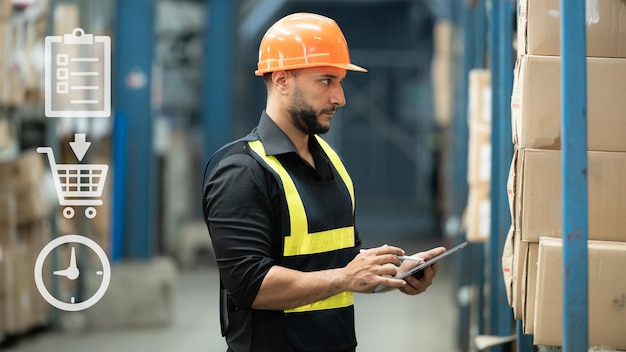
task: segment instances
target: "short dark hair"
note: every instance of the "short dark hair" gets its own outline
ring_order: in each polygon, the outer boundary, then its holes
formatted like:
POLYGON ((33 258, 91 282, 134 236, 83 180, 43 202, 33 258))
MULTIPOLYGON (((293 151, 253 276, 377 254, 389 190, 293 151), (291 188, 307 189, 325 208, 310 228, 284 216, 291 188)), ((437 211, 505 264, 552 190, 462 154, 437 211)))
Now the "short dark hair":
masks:
MULTIPOLYGON (((270 88, 272 84, 272 72, 267 72, 263 74, 263 79, 267 90, 269 91, 270 88)), ((288 70, 295 78, 298 74, 299 69, 291 69, 293 70, 288 70)))
POLYGON ((267 90, 269 91, 270 88, 272 83, 272 72, 267 72, 263 74, 263 79, 267 90))

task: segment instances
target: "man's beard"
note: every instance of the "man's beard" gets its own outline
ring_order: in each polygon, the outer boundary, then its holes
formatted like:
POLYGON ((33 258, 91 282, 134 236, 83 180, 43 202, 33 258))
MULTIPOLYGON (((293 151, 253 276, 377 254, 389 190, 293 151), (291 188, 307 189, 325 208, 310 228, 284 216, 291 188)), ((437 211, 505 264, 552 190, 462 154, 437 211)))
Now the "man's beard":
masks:
MULTIPOLYGON (((294 103, 288 110, 295 127, 307 135, 323 134, 329 131, 330 126, 325 126, 319 123, 317 114, 311 106, 304 101, 301 90, 298 87, 294 92, 294 103)), ((325 110, 321 112, 325 112, 335 113, 336 109, 331 109, 327 111, 325 110)))

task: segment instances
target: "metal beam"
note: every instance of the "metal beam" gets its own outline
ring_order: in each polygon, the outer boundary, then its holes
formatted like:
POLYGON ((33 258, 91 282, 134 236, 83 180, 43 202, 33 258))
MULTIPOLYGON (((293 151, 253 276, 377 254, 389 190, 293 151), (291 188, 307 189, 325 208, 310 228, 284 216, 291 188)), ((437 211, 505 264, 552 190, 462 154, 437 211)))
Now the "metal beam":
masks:
MULTIPOLYGON (((475 8, 473 11, 474 38, 473 43, 474 47, 473 62, 473 67, 478 68, 484 68, 486 64, 487 46, 487 25, 488 27, 487 15, 486 0, 479 0, 474 2, 475 8)), ((484 291, 485 287, 485 255, 485 251, 486 243, 475 243, 473 260, 475 268, 472 272, 474 280, 474 284, 478 291, 476 300, 477 318, 477 329, 478 334, 485 334, 485 319, 483 314, 485 307, 484 291)))
MULTIPOLYGON (((455 232, 448 234, 458 241, 465 235, 460 225, 461 219, 466 206, 469 189, 467 178, 468 159, 467 157, 468 135, 467 115, 468 103, 469 71, 472 67, 474 59, 475 40, 474 35, 474 24, 472 18, 472 11, 465 0, 455 0, 452 15, 455 36, 462 38, 463 50, 453 52, 454 78, 454 94, 455 98, 453 114, 451 142, 452 146, 451 161, 452 179, 450 199, 450 213, 446 227, 450 228, 455 232)), ((461 351, 467 351, 470 344, 471 307, 467 301, 457 301, 458 307, 457 344, 461 351)), ((456 274, 458 279, 456 290, 460 293, 472 284, 473 279, 471 271, 472 265, 458 265, 456 274)), ((471 246, 467 251, 460 253, 459 262, 465 263, 474 261, 476 252, 475 246, 471 246)))
POLYGON ((499 160, 498 178, 498 187, 495 192, 498 199, 496 216, 500 218, 498 222, 498 233, 491 233, 497 242, 497 247, 492 247, 491 255, 497 253, 494 264, 498 271, 497 280, 499 287, 496 298, 499 309, 499 323, 497 331, 497 335, 506 336, 513 334, 513 317, 512 310, 507 301, 504 279, 502 275, 502 257, 504 245, 511 223, 510 213, 508 209, 508 196, 506 191, 507 187, 508 173, 513 155, 511 112, 511 100, 513 85, 514 70, 513 65, 513 31, 514 15, 512 0, 502 0, 499 9, 500 30, 498 34, 499 46, 499 73, 498 78, 500 82, 498 91, 499 111, 496 116, 500 121, 497 137, 500 145, 498 156, 499 160))
POLYGON ((585 7, 586 0, 560 0, 561 22, 560 32, 561 72, 561 115, 563 219, 563 344, 564 352, 587 352, 588 345, 588 251, 587 247, 588 233, 587 139, 587 85, 585 7))
POLYGON ((233 2, 229 0, 209 0, 207 8, 208 22, 205 35, 205 46, 207 51, 204 57, 205 65, 205 70, 203 98, 204 106, 203 115, 204 137, 204 154, 203 163, 218 149, 232 138, 232 121, 233 117, 232 98, 234 94, 233 87, 233 63, 234 59, 232 34, 234 29, 233 2))
POLYGON ((114 166, 112 176, 112 212, 110 250, 111 262, 118 262, 123 256, 124 236, 124 215, 126 211, 125 201, 126 187, 126 172, 127 160, 126 156, 128 135, 127 130, 127 119, 125 114, 118 111, 115 115, 113 127, 112 160, 114 166))
POLYGON ((239 32, 241 38, 245 41, 249 41, 266 26, 266 25, 285 4, 287 0, 263 0, 256 4, 255 6, 245 18, 241 24, 239 32))
MULTIPOLYGON (((489 275, 489 314, 488 325, 490 334, 496 335, 496 330, 500 323, 497 295, 499 288, 499 283, 495 278, 501 276, 496 267, 498 247, 499 243, 498 232, 500 228, 499 222, 500 218, 497 213, 499 201, 498 195, 496 191, 499 186, 499 170, 501 166, 499 162, 500 139, 497 137, 500 130, 501 119, 498 115, 500 111, 500 103, 499 96, 496 95, 500 88, 499 71, 499 45, 498 34, 500 30, 500 13, 499 9, 501 1, 495 0, 492 3, 491 14, 489 24, 489 54, 491 69, 492 103, 492 136, 491 147, 492 153, 490 202, 491 206, 491 219, 489 247, 488 269, 489 275)), ((497 346, 495 352, 502 351, 501 347, 497 346)))
MULTIPOLYGON (((512 57, 513 53, 512 38, 513 8, 510 0, 493 1, 490 34, 491 46, 490 55, 493 97, 492 102, 492 162, 490 199, 491 203, 491 230, 489 244, 489 282, 490 290, 489 305, 490 309, 489 328, 492 335, 507 336, 512 334, 513 319, 511 310, 507 302, 505 288, 502 275, 501 259, 505 240, 510 224, 506 191, 507 173, 512 158, 513 148, 511 141, 511 119, 510 102, 513 76, 512 57)), ((495 351, 506 351, 511 350, 511 345, 498 346, 495 351)))
POLYGON ((528 335, 524 334, 523 324, 522 320, 516 320, 517 340, 517 352, 535 352, 534 346, 533 339, 532 335, 528 335))
POLYGON ((123 213, 124 246, 122 255, 127 258, 148 259, 153 255, 154 216, 153 197, 152 115, 151 106, 151 75, 154 45, 154 20, 155 2, 151 0, 117 0, 114 44, 115 42, 114 105, 117 114, 125 114, 128 130, 126 146, 126 183, 124 201, 127 211, 123 213))

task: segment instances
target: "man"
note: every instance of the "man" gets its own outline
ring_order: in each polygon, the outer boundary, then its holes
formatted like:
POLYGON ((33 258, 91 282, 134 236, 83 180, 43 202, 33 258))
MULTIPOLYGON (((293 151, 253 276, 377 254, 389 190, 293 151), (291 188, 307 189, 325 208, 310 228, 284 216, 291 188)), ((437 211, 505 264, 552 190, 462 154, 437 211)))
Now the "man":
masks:
MULTIPOLYGON (((353 292, 369 293, 380 284, 413 295, 423 292, 432 282, 437 270, 436 265, 426 269, 421 280, 410 276, 406 281, 392 278, 415 265, 407 262, 401 264, 397 256, 405 254, 402 249, 387 245, 360 252, 360 240, 354 226, 354 192, 351 179, 338 155, 318 135, 328 131, 333 114, 346 103, 341 84, 348 70, 367 72, 362 68, 351 64, 345 39, 337 24, 331 19, 316 14, 299 13, 287 16, 277 22, 267 31, 260 45, 257 75, 263 76, 267 90, 267 103, 258 125, 249 135, 224 147, 213 156, 207 167, 208 176, 203 193, 203 206, 221 277, 221 314, 222 332, 231 351, 354 351, 356 344, 354 325, 353 292)), ((427 259, 444 251, 443 246, 417 255, 427 259)))

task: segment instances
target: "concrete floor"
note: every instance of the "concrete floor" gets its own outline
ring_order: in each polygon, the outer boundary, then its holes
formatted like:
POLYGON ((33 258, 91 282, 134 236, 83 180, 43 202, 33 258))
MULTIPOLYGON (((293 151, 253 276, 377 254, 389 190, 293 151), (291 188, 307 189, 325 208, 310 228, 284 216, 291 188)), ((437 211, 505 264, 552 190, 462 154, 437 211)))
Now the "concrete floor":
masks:
MULTIPOLYGON (((46 352, 50 351, 79 352, 134 352, 141 351, 164 352, 183 351, 187 352, 214 351, 226 351, 226 345, 219 333, 218 309, 218 274, 215 268, 205 268, 180 273, 176 294, 176 316, 171 326, 157 329, 144 329, 68 332, 60 331, 43 331, 24 338, 13 347, 4 349, 8 352, 46 352)), ((443 261, 435 282, 428 291, 418 296, 410 297, 397 292, 378 294, 357 294, 355 298, 357 329, 359 352, 401 351, 440 352, 455 352, 456 306, 454 299, 454 286, 452 262, 443 261)), ((403 247, 408 251, 416 251, 438 245, 435 241, 408 243, 403 247)))

